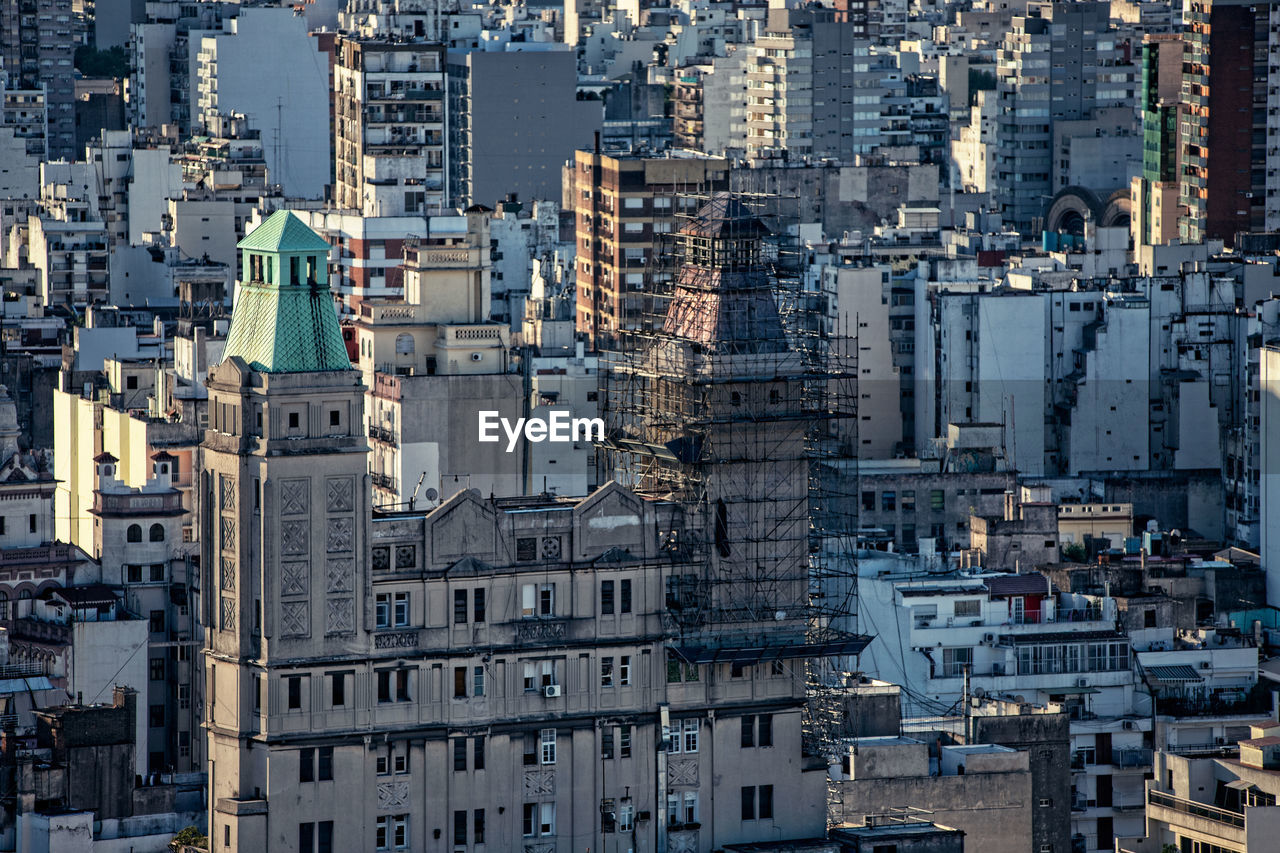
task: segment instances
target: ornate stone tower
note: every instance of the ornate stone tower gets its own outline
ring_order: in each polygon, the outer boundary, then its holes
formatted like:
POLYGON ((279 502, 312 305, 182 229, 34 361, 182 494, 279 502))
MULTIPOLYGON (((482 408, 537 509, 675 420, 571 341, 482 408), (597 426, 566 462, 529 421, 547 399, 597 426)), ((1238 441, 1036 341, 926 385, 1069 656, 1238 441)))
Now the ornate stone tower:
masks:
MULTIPOLYGON (((358 656, 367 614, 361 595, 370 515, 360 373, 349 363, 327 284, 327 243, 288 211, 276 212, 239 244, 244 259, 224 358, 209 372, 209 428, 204 439, 200 494, 204 621, 206 626, 206 714, 210 783, 210 837, 215 850, 280 850, 300 844, 296 821, 287 832, 269 821, 270 801, 298 779, 296 743, 287 769, 271 766, 282 743, 306 734, 285 731, 278 710, 300 697, 302 679, 290 680, 286 675, 308 664, 341 666, 342 660, 358 656)), ((314 807, 332 812, 341 806, 316 800, 314 807)), ((305 680, 319 696, 322 678, 305 680)), ((315 842, 334 849, 332 837, 315 842)))

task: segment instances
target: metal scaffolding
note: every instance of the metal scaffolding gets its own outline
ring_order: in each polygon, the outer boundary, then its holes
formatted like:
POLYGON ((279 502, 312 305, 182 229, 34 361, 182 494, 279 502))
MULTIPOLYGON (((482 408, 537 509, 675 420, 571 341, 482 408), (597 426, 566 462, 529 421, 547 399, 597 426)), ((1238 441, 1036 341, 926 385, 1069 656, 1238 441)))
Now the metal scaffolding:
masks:
POLYGON ((677 221, 671 232, 656 234, 645 268, 646 314, 615 336, 612 350, 602 352, 602 408, 607 436, 598 459, 603 479, 615 479, 643 496, 684 505, 685 528, 663 532, 674 558, 702 569, 695 575, 671 576, 667 586, 671 653, 687 662, 804 666, 807 689, 805 747, 808 754, 833 756, 846 723, 838 697, 869 638, 857 633, 855 530, 846 511, 857 503, 842 493, 834 462, 856 455, 857 346, 840 322, 833 295, 804 277, 805 252, 777 194, 742 192, 671 197, 677 221))

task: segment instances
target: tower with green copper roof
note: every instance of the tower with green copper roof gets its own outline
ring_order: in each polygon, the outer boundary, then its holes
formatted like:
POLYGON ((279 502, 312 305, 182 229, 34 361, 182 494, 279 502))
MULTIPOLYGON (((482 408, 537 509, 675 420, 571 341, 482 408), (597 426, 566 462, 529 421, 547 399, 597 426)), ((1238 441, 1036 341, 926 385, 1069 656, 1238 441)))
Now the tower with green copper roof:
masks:
POLYGON ((326 260, 330 245, 290 211, 280 210, 273 214, 237 244, 244 258, 223 359, 238 356, 256 371, 267 373, 296 373, 352 369, 328 286, 326 260))

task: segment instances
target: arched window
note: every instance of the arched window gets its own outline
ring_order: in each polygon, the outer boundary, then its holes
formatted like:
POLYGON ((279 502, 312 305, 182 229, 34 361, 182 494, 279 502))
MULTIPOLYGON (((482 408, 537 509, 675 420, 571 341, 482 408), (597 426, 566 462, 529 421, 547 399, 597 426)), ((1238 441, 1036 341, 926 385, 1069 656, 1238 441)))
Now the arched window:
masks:
POLYGON ((127 529, 127 542, 133 543, 142 541, 142 529, 140 525, 136 524, 131 524, 127 529))
POLYGON ((162 525, 158 523, 151 525, 149 532, 149 541, 154 542, 161 542, 165 541, 165 531, 162 525))
POLYGON ((413 354, 415 351, 415 341, 412 335, 405 333, 397 336, 395 343, 395 349, 397 354, 413 354))

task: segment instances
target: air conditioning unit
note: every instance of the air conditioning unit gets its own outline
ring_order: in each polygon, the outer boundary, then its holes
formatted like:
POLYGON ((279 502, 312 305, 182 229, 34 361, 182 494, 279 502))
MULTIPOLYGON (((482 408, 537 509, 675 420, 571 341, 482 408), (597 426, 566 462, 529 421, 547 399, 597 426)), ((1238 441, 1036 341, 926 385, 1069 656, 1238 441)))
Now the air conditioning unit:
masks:
POLYGON ((983 642, 990 645, 994 645, 996 639, 994 634, 990 633, 984 635, 983 642))
POLYGON ((1088 679, 1084 678, 1079 678, 1076 682, 1076 686, 1081 688, 1088 687, 1088 679))
POLYGON ((557 684, 546 685, 544 689, 544 695, 548 698, 556 698, 561 696, 561 686, 557 684))
POLYGON ((1211 661, 1200 661, 1200 668, 1206 670, 1211 668, 1211 661))
POLYGON ((1125 730, 1136 730, 1137 726, 1136 722, 1131 720, 1123 720, 1122 723, 1122 728, 1125 730))
POLYGON ((1228 739, 1224 737, 1219 737, 1215 739, 1216 741, 1216 745, 1220 746, 1224 746, 1228 745, 1228 739))
POLYGON ((473 352, 470 357, 473 362, 480 362, 483 358, 483 354, 479 352, 473 352))

